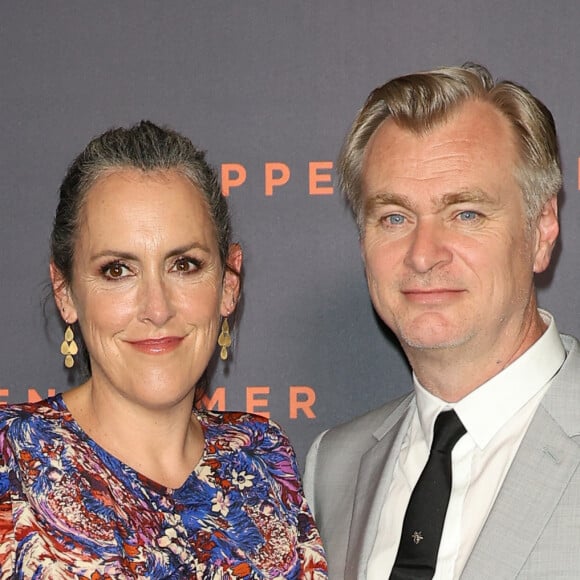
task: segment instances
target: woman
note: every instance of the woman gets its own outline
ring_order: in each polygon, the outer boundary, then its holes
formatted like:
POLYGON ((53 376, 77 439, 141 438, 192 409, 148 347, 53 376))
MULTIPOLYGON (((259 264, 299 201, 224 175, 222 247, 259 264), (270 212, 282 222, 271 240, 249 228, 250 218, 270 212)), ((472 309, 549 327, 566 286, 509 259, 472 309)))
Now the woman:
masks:
POLYGON ((231 245, 228 210, 214 171, 187 138, 146 121, 131 128, 112 130, 93 140, 72 164, 62 184, 52 236, 51 277, 55 300, 67 328, 61 350, 67 366, 74 364, 79 336, 85 342, 91 377, 80 386, 39 403, 9 406, 2 411, 0 421, 0 578, 204 578, 326 578, 326 566, 319 536, 301 490, 293 449, 275 424, 250 414, 193 411, 197 386, 219 341, 224 356, 230 341, 227 321, 239 298, 242 255, 238 246, 231 245))

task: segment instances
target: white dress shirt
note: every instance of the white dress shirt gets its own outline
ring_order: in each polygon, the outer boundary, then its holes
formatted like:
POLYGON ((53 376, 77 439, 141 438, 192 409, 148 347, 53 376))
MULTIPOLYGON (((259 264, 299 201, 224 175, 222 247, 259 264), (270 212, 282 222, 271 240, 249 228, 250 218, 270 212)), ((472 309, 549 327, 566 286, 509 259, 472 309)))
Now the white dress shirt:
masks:
POLYGON ((382 509, 377 536, 370 556, 367 573, 368 580, 385 580, 390 573, 397 553, 404 516, 411 493, 427 460, 432 439, 435 419, 442 410, 454 408, 468 432, 457 442, 452 453, 452 488, 438 555, 434 580, 449 580, 459 578, 526 431, 542 398, 565 359, 565 351, 552 317, 546 311, 539 311, 548 328, 544 333, 526 352, 498 374, 457 403, 448 403, 432 395, 414 379, 417 406, 402 444, 387 497, 382 509))

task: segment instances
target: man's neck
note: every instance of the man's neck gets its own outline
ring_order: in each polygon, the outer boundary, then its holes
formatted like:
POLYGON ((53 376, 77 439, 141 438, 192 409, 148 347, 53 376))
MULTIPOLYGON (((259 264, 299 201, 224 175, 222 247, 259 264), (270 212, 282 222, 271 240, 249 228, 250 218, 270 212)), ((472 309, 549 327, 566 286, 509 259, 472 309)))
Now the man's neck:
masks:
POLYGON ((481 348, 475 349, 466 344, 459 347, 435 349, 422 349, 404 348, 418 381, 431 393, 441 399, 451 403, 459 401, 499 373, 529 349, 544 333, 546 325, 537 311, 515 339, 504 344, 498 341, 491 345, 489 349, 481 348))

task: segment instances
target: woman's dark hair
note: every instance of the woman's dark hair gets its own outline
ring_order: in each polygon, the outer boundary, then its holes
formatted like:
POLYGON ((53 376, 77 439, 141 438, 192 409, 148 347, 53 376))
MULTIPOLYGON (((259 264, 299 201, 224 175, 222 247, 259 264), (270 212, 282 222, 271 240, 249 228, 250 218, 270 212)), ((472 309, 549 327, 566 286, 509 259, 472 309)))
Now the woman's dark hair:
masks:
POLYGON ((71 283, 75 243, 82 209, 88 189, 99 179, 110 173, 124 169, 135 169, 147 172, 174 170, 190 180, 205 196, 211 218, 215 227, 221 261, 225 267, 230 242, 231 232, 229 212, 226 200, 222 194, 216 170, 207 163, 204 152, 196 148, 189 139, 170 129, 160 127, 149 121, 143 121, 131 127, 112 129, 93 139, 69 167, 60 188, 60 196, 51 236, 51 258, 67 284, 71 283))

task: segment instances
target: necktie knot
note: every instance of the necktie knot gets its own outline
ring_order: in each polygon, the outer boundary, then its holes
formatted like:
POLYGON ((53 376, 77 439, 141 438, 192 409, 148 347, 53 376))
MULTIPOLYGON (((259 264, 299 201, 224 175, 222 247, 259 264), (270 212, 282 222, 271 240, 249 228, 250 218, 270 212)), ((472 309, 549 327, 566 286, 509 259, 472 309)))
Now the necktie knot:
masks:
POLYGON ((458 440, 465 434, 466 430, 464 426, 454 410, 449 410, 440 413, 436 419, 434 427, 434 433, 431 451, 436 451, 444 453, 450 453, 458 440))

